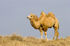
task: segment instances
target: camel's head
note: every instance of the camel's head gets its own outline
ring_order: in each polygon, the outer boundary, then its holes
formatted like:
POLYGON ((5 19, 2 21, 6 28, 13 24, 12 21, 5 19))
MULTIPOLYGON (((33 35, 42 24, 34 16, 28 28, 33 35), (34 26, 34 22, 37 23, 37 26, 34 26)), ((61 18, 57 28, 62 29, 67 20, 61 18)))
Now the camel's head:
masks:
POLYGON ((33 19, 38 20, 38 17, 34 14, 31 13, 29 16, 26 17, 30 20, 33 19))

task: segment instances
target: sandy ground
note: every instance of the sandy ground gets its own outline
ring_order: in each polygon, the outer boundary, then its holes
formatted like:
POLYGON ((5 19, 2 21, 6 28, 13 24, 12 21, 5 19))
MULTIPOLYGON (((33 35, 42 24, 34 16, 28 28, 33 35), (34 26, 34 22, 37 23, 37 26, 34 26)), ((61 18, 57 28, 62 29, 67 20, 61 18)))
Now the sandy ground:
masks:
POLYGON ((63 39, 64 38, 62 38, 58 40, 49 40, 47 41, 43 39, 40 39, 33 37, 28 36, 30 37, 24 37, 17 35, 11 35, 9 36, 0 36, 0 46, 70 46, 70 37, 67 37, 63 39))

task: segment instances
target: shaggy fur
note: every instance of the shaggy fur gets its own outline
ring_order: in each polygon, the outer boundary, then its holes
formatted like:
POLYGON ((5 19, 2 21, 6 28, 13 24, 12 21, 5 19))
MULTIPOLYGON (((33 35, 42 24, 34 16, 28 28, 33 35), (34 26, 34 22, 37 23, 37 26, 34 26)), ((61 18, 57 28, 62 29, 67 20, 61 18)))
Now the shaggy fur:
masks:
POLYGON ((50 12, 47 14, 46 14, 43 12, 41 12, 41 14, 39 18, 34 14, 31 13, 30 16, 26 17, 29 18, 30 22, 33 28, 34 26, 35 29, 39 29, 41 33, 41 39, 43 35, 43 30, 44 32, 46 40, 47 38, 47 32, 45 31, 49 30, 47 29, 53 27, 54 29, 55 34, 54 35, 53 39, 58 39, 59 33, 58 34, 59 23, 57 19, 52 12, 50 12))

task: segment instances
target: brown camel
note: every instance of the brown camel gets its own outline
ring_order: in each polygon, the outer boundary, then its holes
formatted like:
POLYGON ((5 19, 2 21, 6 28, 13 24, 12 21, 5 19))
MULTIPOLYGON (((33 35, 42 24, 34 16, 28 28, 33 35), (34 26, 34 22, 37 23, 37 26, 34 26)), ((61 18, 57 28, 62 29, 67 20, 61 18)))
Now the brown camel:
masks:
POLYGON ((55 33, 53 39, 58 39, 59 33, 58 34, 59 23, 57 19, 52 12, 50 12, 47 14, 46 14, 43 12, 41 12, 41 16, 39 18, 34 14, 31 13, 30 16, 26 17, 29 18, 30 22, 33 28, 34 26, 35 29, 39 29, 41 34, 41 38, 42 40, 43 32, 44 30, 45 37, 47 40, 47 32, 46 32, 48 28, 49 28, 53 27, 55 31, 54 30, 55 33))

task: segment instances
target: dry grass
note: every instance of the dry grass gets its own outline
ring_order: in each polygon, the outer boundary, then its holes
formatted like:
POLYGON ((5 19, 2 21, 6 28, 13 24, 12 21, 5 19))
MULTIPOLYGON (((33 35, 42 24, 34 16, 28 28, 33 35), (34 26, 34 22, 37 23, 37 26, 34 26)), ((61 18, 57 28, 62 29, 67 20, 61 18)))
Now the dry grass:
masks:
POLYGON ((17 35, 13 34, 15 35, 7 36, 0 36, 0 46, 70 46, 70 37, 67 37, 63 39, 64 38, 62 38, 58 40, 51 40, 47 41, 43 39, 42 40, 34 37, 24 37, 17 35))

